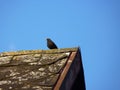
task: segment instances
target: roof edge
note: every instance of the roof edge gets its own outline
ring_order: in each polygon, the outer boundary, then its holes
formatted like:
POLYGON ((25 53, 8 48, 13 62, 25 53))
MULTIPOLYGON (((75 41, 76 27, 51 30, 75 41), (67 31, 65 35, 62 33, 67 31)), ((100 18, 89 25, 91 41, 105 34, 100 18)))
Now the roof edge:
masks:
POLYGON ((81 48, 77 47, 72 47, 74 48, 63 48, 57 49, 43 50, 22 50, 11 52, 4 52, 0 53, 0 57, 8 56, 19 55, 33 54, 36 54, 40 53, 44 54, 42 53, 47 54, 53 53, 51 54, 57 53, 70 52, 76 52, 81 48))

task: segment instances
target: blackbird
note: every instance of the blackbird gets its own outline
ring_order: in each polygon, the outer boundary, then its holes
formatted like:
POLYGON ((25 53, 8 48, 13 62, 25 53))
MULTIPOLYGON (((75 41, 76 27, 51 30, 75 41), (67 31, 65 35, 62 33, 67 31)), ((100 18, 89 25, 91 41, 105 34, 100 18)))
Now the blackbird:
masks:
POLYGON ((49 38, 45 39, 47 40, 47 47, 50 49, 58 49, 58 48, 54 42, 49 38))

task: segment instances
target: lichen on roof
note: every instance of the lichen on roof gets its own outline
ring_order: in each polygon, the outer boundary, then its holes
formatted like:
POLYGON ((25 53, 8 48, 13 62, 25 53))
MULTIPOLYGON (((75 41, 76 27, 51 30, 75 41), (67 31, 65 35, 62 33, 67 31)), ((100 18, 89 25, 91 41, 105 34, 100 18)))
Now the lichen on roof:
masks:
POLYGON ((23 50, 11 52, 1 52, 0 54, 0 58, 2 56, 6 56, 19 55, 31 54, 42 53, 47 53, 45 54, 54 53, 59 53, 68 52, 77 51, 78 49, 78 47, 74 47, 76 48, 65 48, 59 49, 45 50, 23 50))
POLYGON ((56 82, 59 77, 61 70, 63 70, 64 67, 71 52, 73 51, 77 51, 78 48, 73 48, 69 49, 62 49, 44 50, 31 50, 11 52, 6 52, 0 53, 0 90, 35 90, 39 89, 40 90, 52 90, 52 89, 56 82))

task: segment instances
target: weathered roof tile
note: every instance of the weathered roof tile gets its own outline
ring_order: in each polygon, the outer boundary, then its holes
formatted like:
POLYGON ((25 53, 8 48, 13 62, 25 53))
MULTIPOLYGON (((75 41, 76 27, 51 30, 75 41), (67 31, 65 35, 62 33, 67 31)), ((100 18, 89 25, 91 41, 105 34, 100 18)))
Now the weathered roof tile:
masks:
POLYGON ((61 72, 66 64, 70 54, 72 53, 70 52, 77 52, 78 48, 72 48, 68 49, 62 49, 44 50, 32 50, 22 51, 10 52, 6 52, 0 53, 0 90, 36 90, 52 90, 59 77, 61 73, 61 72))

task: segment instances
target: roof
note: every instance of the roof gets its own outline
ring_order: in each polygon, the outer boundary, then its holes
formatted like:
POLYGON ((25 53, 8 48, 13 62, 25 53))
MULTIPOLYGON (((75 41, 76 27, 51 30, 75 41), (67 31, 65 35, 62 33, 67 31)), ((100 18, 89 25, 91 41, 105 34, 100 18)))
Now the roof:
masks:
POLYGON ((18 90, 53 90, 58 90, 62 84, 66 76, 71 64, 68 62, 73 62, 69 60, 74 60, 74 58, 76 54, 72 55, 73 51, 75 53, 77 53, 79 48, 64 48, 66 49, 61 49, 43 50, 27 50, 12 52, 6 52, 0 53, 0 90, 13 90, 11 89, 18 90))

